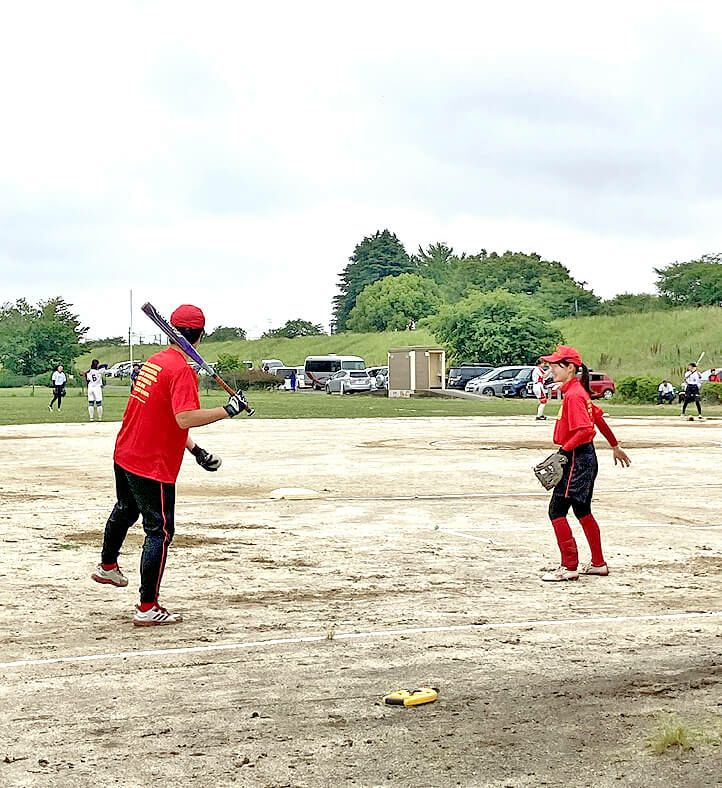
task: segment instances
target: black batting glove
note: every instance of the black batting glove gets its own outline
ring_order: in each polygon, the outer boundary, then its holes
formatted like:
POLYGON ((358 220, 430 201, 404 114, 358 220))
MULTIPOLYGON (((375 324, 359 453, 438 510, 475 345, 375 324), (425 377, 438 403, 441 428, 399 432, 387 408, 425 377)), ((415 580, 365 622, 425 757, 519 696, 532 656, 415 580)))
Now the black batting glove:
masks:
POLYGON ((231 419, 249 408, 248 404, 241 389, 238 389, 236 393, 230 396, 227 404, 223 407, 231 419))
POLYGON ((197 445, 195 445, 191 452, 195 457, 198 464, 207 471, 215 472, 221 467, 222 461, 220 457, 211 454, 197 445))

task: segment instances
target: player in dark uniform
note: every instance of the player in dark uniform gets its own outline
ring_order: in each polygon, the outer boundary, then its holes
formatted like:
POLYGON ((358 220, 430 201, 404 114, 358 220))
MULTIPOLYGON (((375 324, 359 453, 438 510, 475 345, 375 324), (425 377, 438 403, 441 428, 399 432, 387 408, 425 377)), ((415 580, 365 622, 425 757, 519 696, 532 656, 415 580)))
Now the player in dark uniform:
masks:
POLYGON ((580 574, 577 545, 567 519, 568 510, 572 508, 583 529, 591 551, 591 562, 582 566, 581 574, 607 576, 609 572, 602 550, 599 526, 591 511, 591 507, 594 485, 598 470, 597 458, 593 442, 596 427, 600 430, 613 449, 614 463, 626 467, 631 464, 629 457, 622 449, 604 418, 603 411, 592 403, 588 370, 577 350, 569 346, 559 346, 556 352, 543 358, 550 366, 555 382, 560 383, 563 399, 555 427, 553 440, 566 460, 562 479, 554 488, 549 507, 549 516, 553 526, 561 555, 561 564, 558 569, 543 576, 542 580, 552 582, 578 580, 580 574))
MULTIPOLYGON (((245 404, 241 391, 230 397, 226 406, 201 410, 196 375, 188 363, 188 358, 178 346, 172 345, 153 355, 144 363, 131 392, 116 443, 114 455, 117 502, 106 524, 100 563, 91 577, 98 583, 124 587, 129 583, 117 564, 122 545, 129 529, 141 515, 145 534, 140 569, 140 602, 132 619, 135 626, 152 626, 179 623, 183 617, 164 608, 158 602, 161 581, 174 531, 175 483, 186 448, 204 469, 216 472, 222 461, 197 446, 188 434, 189 428, 202 426, 237 415, 243 411, 245 404)), ((204 315, 198 307, 183 304, 173 312, 170 322, 192 345, 199 345, 205 323, 204 315)))

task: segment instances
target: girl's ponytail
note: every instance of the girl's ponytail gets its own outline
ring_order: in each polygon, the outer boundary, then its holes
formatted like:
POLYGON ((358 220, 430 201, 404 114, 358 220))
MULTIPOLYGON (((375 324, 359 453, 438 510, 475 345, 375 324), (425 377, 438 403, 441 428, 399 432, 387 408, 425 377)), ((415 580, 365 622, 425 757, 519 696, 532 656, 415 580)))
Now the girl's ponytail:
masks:
POLYGON ((582 363, 579 368, 581 371, 581 375, 580 380, 581 384, 588 394, 592 397, 592 391, 590 385, 590 379, 589 370, 586 365, 582 363))

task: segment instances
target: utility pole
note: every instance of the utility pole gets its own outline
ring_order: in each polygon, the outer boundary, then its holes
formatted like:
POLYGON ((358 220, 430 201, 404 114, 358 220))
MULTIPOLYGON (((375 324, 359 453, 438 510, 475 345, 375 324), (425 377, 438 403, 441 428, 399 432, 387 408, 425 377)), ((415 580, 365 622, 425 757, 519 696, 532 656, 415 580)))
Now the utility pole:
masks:
POLYGON ((130 293, 130 302, 129 329, 128 333, 129 341, 129 359, 132 370, 133 358, 133 346, 132 341, 133 319, 133 292, 131 288, 130 293))

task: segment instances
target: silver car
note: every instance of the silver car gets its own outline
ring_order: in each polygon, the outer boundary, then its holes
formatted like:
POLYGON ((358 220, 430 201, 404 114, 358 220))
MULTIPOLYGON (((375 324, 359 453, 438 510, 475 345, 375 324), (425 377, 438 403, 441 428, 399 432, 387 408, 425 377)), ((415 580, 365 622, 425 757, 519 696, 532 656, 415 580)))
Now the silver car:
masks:
POLYGON ((325 387, 326 394, 337 392, 342 395, 354 392, 370 392, 374 387, 374 382, 365 370, 340 370, 327 380, 325 387))
POLYGON ((507 366, 499 367, 484 375, 473 379, 466 384, 465 391, 469 393, 481 394, 487 396, 502 396, 504 387, 521 374, 531 370, 534 367, 523 365, 517 366, 507 366))

